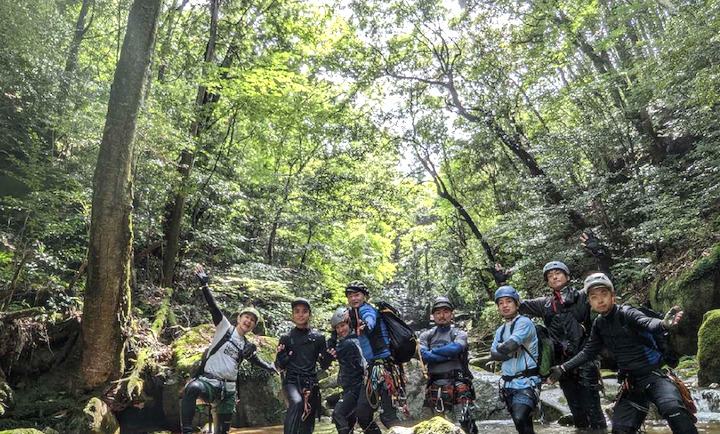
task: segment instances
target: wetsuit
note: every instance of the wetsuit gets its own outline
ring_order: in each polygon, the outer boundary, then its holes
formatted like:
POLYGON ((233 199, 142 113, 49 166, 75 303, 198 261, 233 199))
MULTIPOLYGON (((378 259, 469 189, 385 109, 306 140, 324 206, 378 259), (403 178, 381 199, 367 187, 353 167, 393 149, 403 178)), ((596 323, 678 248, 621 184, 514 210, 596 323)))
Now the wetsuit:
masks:
POLYGON ((419 340, 422 358, 428 369, 429 378, 426 387, 426 396, 423 412, 433 414, 448 410, 452 410, 454 422, 460 422, 459 406, 453 405, 462 400, 472 401, 471 378, 466 377, 467 366, 463 366, 461 355, 467 350, 467 333, 455 327, 449 326, 436 326, 422 333, 419 340), (446 396, 452 396, 452 400, 446 400, 446 396))
MULTIPOLYGON (((591 311, 585 291, 575 289, 568 284, 559 291, 554 291, 552 295, 523 301, 519 305, 518 312, 524 316, 541 318, 550 335, 554 345, 554 359, 558 364, 567 361, 579 352, 585 343, 591 326, 591 311)), ((601 386, 599 372, 594 360, 589 361, 569 371, 560 378, 559 383, 572 414, 575 427, 580 428, 603 429, 607 427, 600 401, 600 390, 601 386)), ((599 270, 610 276, 611 257, 606 247, 600 245, 593 254, 599 270)))
POLYGON ((335 424, 339 434, 347 434, 351 432, 356 422, 355 410, 361 393, 365 393, 364 386, 364 376, 366 369, 366 364, 356 334, 352 331, 335 346, 335 334, 334 332, 327 346, 335 348, 339 365, 338 382, 342 387, 343 391, 341 401, 336 404, 332 414, 332 419, 335 424))
POLYGON ((677 387, 661 368, 664 363, 660 352, 644 345, 639 341, 637 334, 659 335, 665 332, 662 326, 662 320, 648 317, 638 310, 630 307, 614 305, 609 314, 598 316, 593 324, 588 342, 580 353, 561 366, 568 371, 597 357, 602 347, 607 347, 615 356, 619 372, 619 381, 628 380, 629 390, 623 394, 614 409, 612 428, 613 433, 635 433, 640 429, 645 419, 650 402, 654 403, 662 417, 667 420, 674 433, 697 433, 691 414, 687 410, 677 387))
POLYGON ((308 434, 313 432, 315 423, 315 417, 320 415, 321 405, 317 374, 317 367, 318 363, 321 369, 327 369, 333 358, 326 351, 326 343, 324 335, 315 330, 307 328, 302 329, 296 327, 280 338, 279 345, 284 345, 285 349, 277 354, 275 364, 280 369, 285 369, 285 375, 283 381, 283 392, 288 402, 288 409, 284 423, 284 434, 308 434))
POLYGON ((213 405, 214 425, 219 428, 221 434, 229 432, 232 415, 235 411, 236 383, 239 366, 243 359, 247 359, 252 363, 270 372, 276 372, 273 366, 258 357, 255 346, 249 343, 245 337, 240 335, 227 318, 222 314, 207 285, 203 285, 202 290, 203 294, 209 306, 216 330, 210 347, 211 351, 223 340, 222 346, 206 359, 203 371, 185 387, 181 405, 181 430, 182 434, 194 432, 192 422, 195 414, 196 400, 200 398, 213 405), (229 339, 224 339, 229 332, 229 339))
POLYGON ((538 357, 538 343, 536 329, 531 320, 521 315, 518 315, 513 319, 497 329, 491 348, 491 359, 496 360, 502 360, 502 370, 501 391, 502 397, 511 416, 517 431, 521 434, 533 434, 532 413, 539 400, 539 389, 541 382, 536 361, 538 357))
MULTIPOLYGON (((368 363, 368 370, 367 381, 372 381, 374 370, 378 369, 378 365, 388 365, 386 369, 390 369, 389 365, 393 363, 390 359, 389 340, 387 329, 385 324, 381 319, 376 309, 369 304, 365 303, 358 308, 353 310, 350 316, 352 328, 357 331, 358 318, 362 321, 365 326, 357 336, 365 359, 368 363)), ((368 399, 368 393, 361 393, 356 411, 357 420, 365 434, 381 434, 380 429, 374 421, 375 410, 368 399)), ((384 381, 377 385, 377 397, 380 401, 379 405, 382 409, 380 419, 385 427, 390 428, 399 422, 396 409, 393 405, 391 397, 384 381)))

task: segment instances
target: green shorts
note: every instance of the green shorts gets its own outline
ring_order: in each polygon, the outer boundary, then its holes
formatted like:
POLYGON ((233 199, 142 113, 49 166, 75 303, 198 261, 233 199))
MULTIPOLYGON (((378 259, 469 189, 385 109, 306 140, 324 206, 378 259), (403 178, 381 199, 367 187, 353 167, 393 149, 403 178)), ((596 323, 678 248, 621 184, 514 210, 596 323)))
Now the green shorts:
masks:
POLYGON ((196 380, 202 383, 210 399, 213 409, 213 413, 220 414, 233 414, 236 410, 236 392, 225 392, 221 400, 221 388, 215 386, 199 378, 196 380))

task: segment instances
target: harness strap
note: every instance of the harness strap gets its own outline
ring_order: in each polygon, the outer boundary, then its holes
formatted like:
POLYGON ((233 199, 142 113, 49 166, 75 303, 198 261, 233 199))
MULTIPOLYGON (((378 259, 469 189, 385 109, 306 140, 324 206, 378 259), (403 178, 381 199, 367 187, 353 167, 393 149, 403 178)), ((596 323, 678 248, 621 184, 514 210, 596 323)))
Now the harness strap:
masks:
POLYGON ((304 402, 304 408, 302 416, 302 420, 303 422, 311 415, 312 411, 312 407, 310 403, 310 398, 312 394, 312 390, 311 389, 303 388, 302 391, 304 402))

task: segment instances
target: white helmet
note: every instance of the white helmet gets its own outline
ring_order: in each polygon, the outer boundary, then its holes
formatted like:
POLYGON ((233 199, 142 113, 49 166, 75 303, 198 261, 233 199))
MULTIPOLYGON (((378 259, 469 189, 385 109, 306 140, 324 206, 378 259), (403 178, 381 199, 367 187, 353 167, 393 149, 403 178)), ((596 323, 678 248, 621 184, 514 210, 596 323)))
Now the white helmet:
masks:
POLYGON ((603 273, 598 272, 589 275, 584 282, 584 290, 589 293, 590 289, 601 286, 608 288, 612 292, 614 292, 614 286, 608 276, 603 273))
POLYGON ((346 316, 347 308, 341 307, 339 307, 332 316, 330 320, 331 324, 333 328, 337 326, 339 324, 346 321, 345 320, 346 316))

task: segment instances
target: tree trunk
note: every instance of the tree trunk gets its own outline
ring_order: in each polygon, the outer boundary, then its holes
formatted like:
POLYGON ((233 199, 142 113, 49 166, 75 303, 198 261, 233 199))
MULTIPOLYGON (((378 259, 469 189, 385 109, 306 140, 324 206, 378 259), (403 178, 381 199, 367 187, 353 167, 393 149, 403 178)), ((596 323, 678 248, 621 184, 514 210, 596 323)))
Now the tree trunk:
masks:
POLYGON ((87 387, 95 387, 120 377, 123 367, 124 328, 129 320, 130 290, 132 198, 131 172, 132 166, 133 142, 145 74, 151 58, 151 51, 161 0, 135 0, 130 10, 127 29, 111 90, 107 115, 94 176, 94 185, 87 274, 82 325, 82 364, 79 371, 81 383, 87 387))
MULTIPOLYGON (((170 288, 173 284, 176 259, 178 253, 180 233, 184 211, 184 207, 189 187, 188 183, 191 171, 194 164, 195 151, 185 148, 182 152, 179 167, 182 181, 178 191, 172 203, 168 208, 168 216, 165 231, 166 246, 163 258, 163 272, 162 285, 170 288)), ((201 84, 198 88, 195 102, 197 113, 196 118, 190 126, 190 135, 197 141, 207 122, 208 115, 203 113, 203 109, 210 102, 206 87, 201 84)), ((210 33, 203 61, 207 64, 213 61, 217 34, 217 26, 219 14, 218 0, 211 0, 211 12, 210 33)), ((216 97, 210 99, 216 101, 216 97)))

